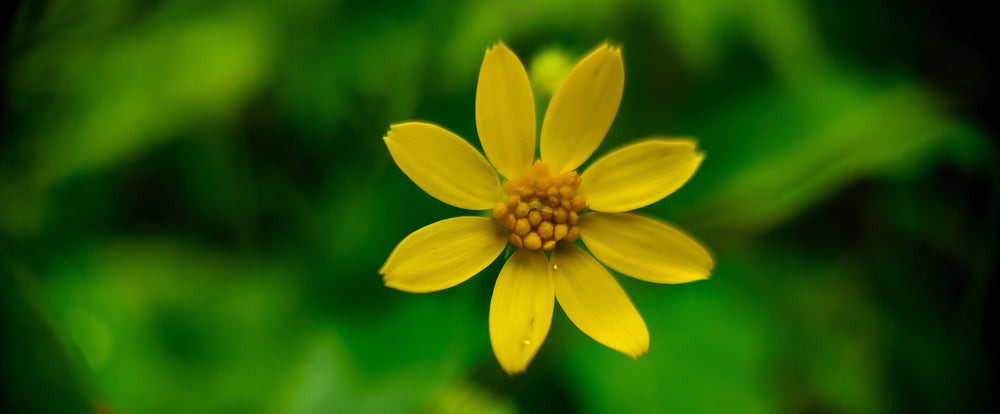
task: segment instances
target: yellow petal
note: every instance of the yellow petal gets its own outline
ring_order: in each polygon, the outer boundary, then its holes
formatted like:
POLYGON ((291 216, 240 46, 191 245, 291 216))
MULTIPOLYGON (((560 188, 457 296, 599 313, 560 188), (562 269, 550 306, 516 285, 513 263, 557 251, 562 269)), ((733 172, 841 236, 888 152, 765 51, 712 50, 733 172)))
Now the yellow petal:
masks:
POLYGON ((393 159, 399 167, 413 182, 430 195, 441 201, 456 207, 473 210, 484 210, 490 208, 504 197, 496 174, 488 162, 467 142, 452 132, 433 124, 417 122, 392 125, 384 140, 393 159))
POLYGON ((713 257, 697 242, 677 229, 659 221, 628 213, 591 213, 580 217, 578 225, 581 238, 596 258, 606 265, 619 272, 641 280, 657 283, 684 283, 707 278, 714 266, 713 257))
POLYGON ((610 212, 619 212, 628 211, 643 207, 658 201, 680 188, 695 173, 703 158, 703 154, 696 151, 696 142, 689 140, 669 140, 655 139, 636 143, 614 151, 593 163, 581 176, 581 181, 578 193, 586 199, 588 207, 595 211, 610 212))
POLYGON ((424 227, 412 233, 402 240, 392 252, 379 272, 383 277, 385 285, 399 290, 416 293, 430 292, 452 287, 470 278, 491 264, 506 247, 507 239, 505 230, 491 219, 484 217, 457 217, 440 221, 424 227))
POLYGON ((551 259, 553 280, 556 298, 571 321, 582 331, 603 345, 623 353, 634 359, 648 352, 649 337, 646 325, 625 292, 609 272, 589 254, 573 244, 564 243, 552 253, 551 259))
POLYGON ((532 360, 545 338, 550 327, 554 303, 553 287, 546 256, 542 253, 518 250, 507 262, 501 271, 496 283, 492 297, 489 316, 489 327, 491 343, 498 362, 505 371, 511 375, 524 371, 532 360))
POLYGON ((613 122, 621 100, 624 84, 624 67, 620 50, 603 44, 579 62, 558 87, 549 104, 542 126, 540 145, 540 156, 552 169, 560 173, 575 169, 585 161, 599 145, 613 122))
POLYGON ((507 179, 519 179, 532 165, 535 150, 536 126, 534 102, 528 76, 520 60, 502 42, 486 51, 479 75, 475 107, 477 128, 484 151, 496 169, 507 179))

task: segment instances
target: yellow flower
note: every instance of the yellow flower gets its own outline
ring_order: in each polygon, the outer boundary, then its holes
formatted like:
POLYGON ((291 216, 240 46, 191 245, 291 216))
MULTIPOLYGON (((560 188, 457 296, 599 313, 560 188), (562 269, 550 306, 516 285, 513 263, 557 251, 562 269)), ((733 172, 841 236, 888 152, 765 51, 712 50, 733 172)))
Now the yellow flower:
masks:
POLYGON ((625 212, 652 204, 678 189, 692 176, 704 158, 693 141, 652 137, 609 153, 578 175, 575 170, 596 150, 613 122, 623 93, 624 67, 620 49, 603 44, 581 60, 555 90, 544 119, 539 144, 540 160, 535 161, 536 121, 532 91, 523 64, 502 42, 486 51, 480 71, 475 105, 477 130, 487 159, 458 135, 430 123, 412 122, 392 125, 384 140, 395 163, 421 189, 444 203, 468 210, 490 210, 490 217, 458 217, 439 221, 415 231, 400 242, 379 271, 387 287, 409 292, 429 292, 450 288, 470 278, 491 264, 509 244, 516 248, 500 272, 491 299, 489 322, 490 341, 499 364, 509 375, 524 371, 547 336, 556 299, 574 325, 601 344, 635 358, 647 352, 649 337, 645 324, 623 289, 601 263, 625 275, 655 283, 683 283, 707 278, 714 265, 711 255, 693 239, 666 223, 625 212), (578 236, 599 261, 573 243, 578 236))

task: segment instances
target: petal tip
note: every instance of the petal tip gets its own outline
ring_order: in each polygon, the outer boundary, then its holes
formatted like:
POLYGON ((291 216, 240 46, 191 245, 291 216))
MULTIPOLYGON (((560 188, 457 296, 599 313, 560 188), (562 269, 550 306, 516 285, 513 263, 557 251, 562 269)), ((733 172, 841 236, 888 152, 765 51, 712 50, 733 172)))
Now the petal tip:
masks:
POLYGON ((606 39, 605 39, 598 45, 597 49, 606 49, 610 51, 620 50, 620 45, 611 41, 612 40, 606 39))
POLYGON ((389 279, 387 275, 383 275, 382 280, 383 286, 402 291, 395 282, 389 279))
POLYGON ((648 335, 640 339, 634 344, 635 346, 628 349, 618 349, 620 352, 636 361, 641 357, 647 354, 649 349, 649 342, 648 335))
POLYGON ((390 256, 384 263, 377 271, 378 274, 385 276, 389 274, 390 266, 391 261, 392 263, 392 257, 390 253, 390 256))
POLYGON ((501 364, 501 367, 505 372, 508 376, 513 377, 522 374, 526 371, 526 367, 517 367, 519 368, 505 366, 501 364))
POLYGON ((710 279, 712 271, 714 267, 714 262, 709 262, 711 263, 706 264, 703 269, 695 270, 690 271, 686 281, 678 281, 677 284, 683 283, 687 283, 701 281, 710 279))
POLYGON ((399 129, 407 125, 413 123, 408 121, 409 122, 402 122, 390 124, 388 128, 383 136, 383 140, 386 141, 393 140, 393 135, 399 133, 399 129))
POLYGON ((516 356, 508 355, 504 357, 497 353, 494 347, 494 353, 497 363, 506 374, 511 377, 525 373, 535 355, 531 355, 525 362, 521 356, 516 356))
POLYGON ((390 124, 388 129, 387 134, 398 128, 411 123, 413 122, 409 121, 405 121, 403 122, 399 122, 390 124))
POLYGON ((605 40, 596 48, 595 53, 607 53, 615 56, 621 59, 622 52, 621 45, 613 43, 607 40, 605 40))
POLYGON ((501 40, 498 40, 485 50, 487 57, 493 53, 504 51, 509 51, 509 49, 505 43, 501 40))
POLYGON ((715 268, 715 255, 709 251, 709 250, 699 243, 701 245, 707 260, 705 261, 707 262, 704 271, 704 279, 708 279, 712 272, 715 268))

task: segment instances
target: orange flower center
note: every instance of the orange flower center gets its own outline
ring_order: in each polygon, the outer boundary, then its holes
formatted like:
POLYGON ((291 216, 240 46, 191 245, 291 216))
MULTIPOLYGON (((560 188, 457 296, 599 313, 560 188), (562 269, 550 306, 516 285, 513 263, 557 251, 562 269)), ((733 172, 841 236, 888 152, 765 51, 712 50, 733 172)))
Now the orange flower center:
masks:
POLYGON ((564 240, 570 243, 580 236, 576 225, 579 218, 578 213, 587 206, 583 197, 575 193, 581 180, 575 171, 559 174, 552 174, 547 165, 538 160, 526 176, 518 180, 507 180, 502 187, 508 198, 506 202, 499 202, 493 207, 492 218, 501 222, 512 232, 508 242, 518 248, 551 251, 555 248, 557 242, 564 240))

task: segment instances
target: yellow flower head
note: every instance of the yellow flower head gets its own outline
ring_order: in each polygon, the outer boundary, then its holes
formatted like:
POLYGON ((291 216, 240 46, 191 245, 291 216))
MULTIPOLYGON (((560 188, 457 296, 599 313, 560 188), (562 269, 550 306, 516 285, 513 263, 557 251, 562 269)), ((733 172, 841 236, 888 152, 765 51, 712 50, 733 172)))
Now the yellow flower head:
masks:
POLYGON ((488 326, 493 350, 502 368, 511 375, 525 370, 547 335, 556 299, 575 325, 598 342, 634 358, 648 351, 649 336, 644 322, 623 290, 601 263, 625 275, 656 283, 682 283, 707 278, 714 265, 712 257, 701 245, 677 229, 659 221, 625 212, 652 204, 678 189, 692 176, 704 158, 693 141, 652 137, 609 153, 580 174, 575 171, 599 146, 615 117, 623 93, 624 67, 620 49, 603 44, 581 60, 555 90, 544 119, 539 144, 540 159, 535 160, 536 128, 534 102, 528 77, 520 60, 502 42, 486 51, 479 75, 476 99, 476 124, 486 159, 466 141, 448 130, 429 123, 413 122, 392 125, 384 139, 391 156, 402 171, 427 193, 452 206, 472 210, 490 210, 490 217, 458 217, 439 221, 415 231, 400 242, 379 271, 387 286, 407 292, 428 292, 450 288, 470 278, 491 264, 509 244, 517 248, 500 272, 492 296, 488 326), (594 257, 573 243, 578 237, 594 257))

